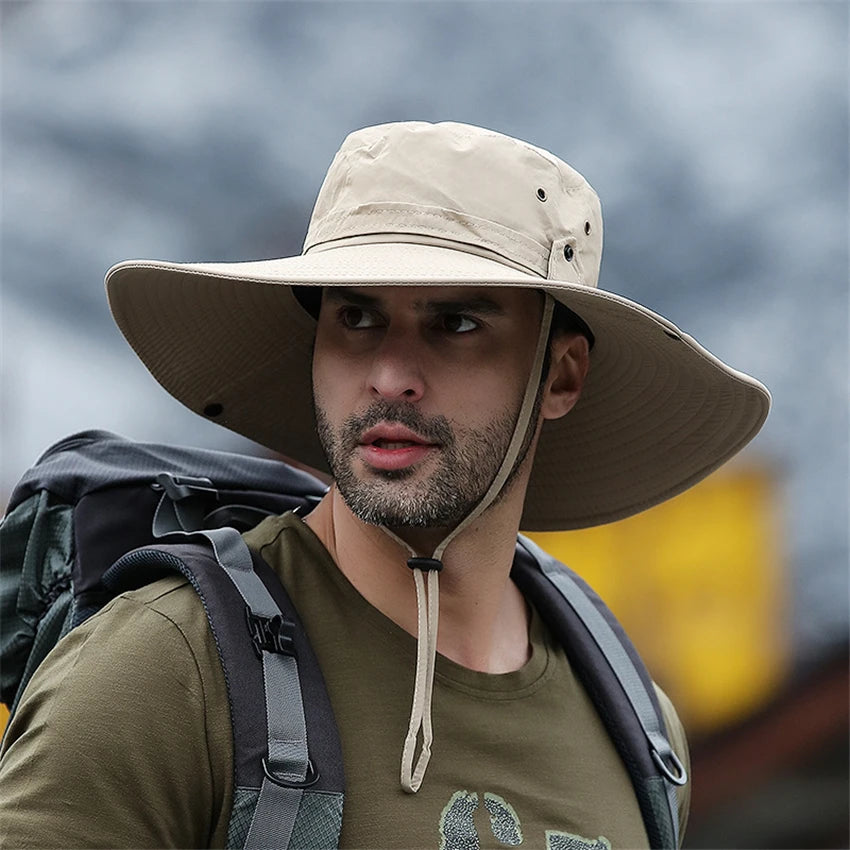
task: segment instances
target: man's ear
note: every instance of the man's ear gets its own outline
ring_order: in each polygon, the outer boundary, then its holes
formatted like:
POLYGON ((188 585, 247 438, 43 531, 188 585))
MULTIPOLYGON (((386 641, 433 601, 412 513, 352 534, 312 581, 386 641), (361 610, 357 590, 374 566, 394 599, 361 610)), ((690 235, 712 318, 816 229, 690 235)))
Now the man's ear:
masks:
POLYGON ((555 333, 550 345, 551 358, 549 372, 545 381, 543 396, 541 402, 541 414, 544 419, 557 419, 563 417, 574 407, 580 396, 589 366, 589 342, 583 334, 571 332, 555 333))

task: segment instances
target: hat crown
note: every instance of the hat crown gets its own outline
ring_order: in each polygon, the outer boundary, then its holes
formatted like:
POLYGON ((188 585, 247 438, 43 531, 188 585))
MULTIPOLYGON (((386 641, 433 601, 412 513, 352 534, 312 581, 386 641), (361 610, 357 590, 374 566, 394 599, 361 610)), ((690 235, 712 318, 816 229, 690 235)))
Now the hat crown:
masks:
POLYGON ((425 242, 480 254, 545 278, 597 286, 602 247, 602 220, 598 196, 582 175, 547 151, 493 131, 458 123, 399 122, 360 129, 349 135, 334 158, 318 195, 303 252, 339 246, 343 242, 425 242))

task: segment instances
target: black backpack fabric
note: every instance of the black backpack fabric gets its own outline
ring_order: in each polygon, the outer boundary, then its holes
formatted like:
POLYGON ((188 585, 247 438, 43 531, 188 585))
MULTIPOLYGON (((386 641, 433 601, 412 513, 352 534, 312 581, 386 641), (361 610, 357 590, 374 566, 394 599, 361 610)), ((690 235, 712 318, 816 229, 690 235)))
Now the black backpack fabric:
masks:
MULTIPOLYGON (((0 529, 0 700, 14 712, 31 674, 58 640, 115 596, 174 572, 185 575, 202 599, 223 666, 231 706, 236 780, 228 838, 229 847, 334 847, 339 837, 344 801, 344 781, 340 743, 322 674, 296 611, 275 573, 245 545, 240 534, 267 516, 291 510, 306 512, 323 496, 326 487, 314 477, 279 461, 213 451, 133 442, 104 431, 86 431, 57 443, 25 474, 13 493, 0 529), (299 740, 300 746, 282 748, 277 742, 299 740)), ((687 779, 671 747, 651 680, 633 647, 606 606, 582 580, 527 539, 519 537, 512 577, 565 647, 630 773, 652 848, 679 846, 676 788, 687 779)))
POLYGON ((10 497, 0 534, 0 600, 2 668, 0 672, 0 700, 13 711, 28 679, 57 639, 99 609, 114 595, 102 582, 103 573, 125 553, 170 532, 233 527, 240 531, 250 529, 266 516, 293 510, 308 511, 324 494, 326 487, 317 479, 282 462, 215 451, 133 442, 108 432, 92 430, 72 435, 49 448, 22 478, 10 497))

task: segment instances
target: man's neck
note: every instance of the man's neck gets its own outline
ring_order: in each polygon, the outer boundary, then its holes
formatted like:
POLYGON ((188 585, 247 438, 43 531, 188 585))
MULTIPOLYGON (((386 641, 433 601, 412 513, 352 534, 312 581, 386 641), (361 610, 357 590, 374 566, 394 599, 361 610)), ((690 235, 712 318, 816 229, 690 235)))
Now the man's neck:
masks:
MULTIPOLYGON (((506 672, 520 668, 529 658, 528 627, 529 615, 526 603, 509 577, 515 545, 519 512, 506 498, 488 510, 450 543, 442 557, 443 569, 440 575, 440 616, 438 651, 462 666, 491 673, 506 672)), ((413 636, 417 630, 417 613, 414 581, 407 563, 409 552, 382 529, 364 522, 352 514, 336 488, 332 489, 305 521, 325 546, 342 572, 368 602, 413 636)), ((428 556, 445 536, 434 530, 402 530, 402 537, 421 554, 428 556)))

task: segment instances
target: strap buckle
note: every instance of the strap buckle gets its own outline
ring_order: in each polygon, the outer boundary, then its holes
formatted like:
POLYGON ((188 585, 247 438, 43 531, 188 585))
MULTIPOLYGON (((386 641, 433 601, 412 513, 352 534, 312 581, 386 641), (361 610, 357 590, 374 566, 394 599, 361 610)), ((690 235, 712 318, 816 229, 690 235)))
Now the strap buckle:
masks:
POLYGON ((202 477, 179 476, 168 473, 158 473, 154 489, 163 489, 174 502, 181 501, 199 493, 208 494, 218 497, 218 493, 210 479, 202 477))
POLYGON ((255 613, 246 605, 246 619, 254 650, 258 659, 262 659, 262 655, 264 651, 292 656, 296 656, 294 640, 294 623, 286 619, 280 614, 270 617, 265 617, 255 613))

